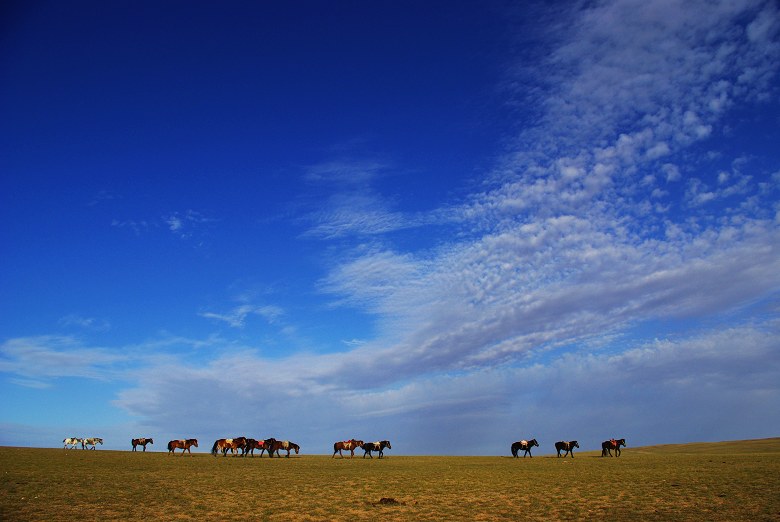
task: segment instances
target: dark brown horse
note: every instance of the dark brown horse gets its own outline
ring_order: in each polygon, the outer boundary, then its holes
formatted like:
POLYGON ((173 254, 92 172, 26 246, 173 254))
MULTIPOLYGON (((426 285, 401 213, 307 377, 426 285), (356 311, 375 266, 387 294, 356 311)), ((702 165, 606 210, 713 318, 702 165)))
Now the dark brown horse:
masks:
POLYGON ((182 449, 182 456, 184 455, 185 451, 191 454, 191 446, 198 447, 198 443, 197 439, 181 439, 177 440, 170 440, 167 446, 168 450, 168 455, 175 454, 175 449, 182 449))
POLYGON ((262 457, 263 453, 267 451, 268 447, 265 440, 259 440, 248 438, 250 439, 246 439, 246 444, 243 450, 242 456, 245 456, 248 452, 253 458, 255 449, 260 449, 260 457, 262 457))
POLYGON ((151 438, 140 438, 136 439, 132 439, 131 441, 132 447, 132 451, 137 451, 136 447, 139 445, 143 446, 143 450, 145 453, 146 445, 149 444, 153 444, 153 439, 151 438))
POLYGON ((334 458, 337 451, 342 458, 343 458, 342 450, 349 450, 352 458, 354 457, 354 450, 360 447, 365 443, 361 440, 351 439, 347 441, 341 441, 334 443, 334 450, 332 458, 334 458))
POLYGON ((286 450, 287 452, 286 458, 287 456, 289 458, 291 450, 294 450, 296 454, 299 454, 300 446, 297 444, 286 440, 282 441, 273 439, 268 439, 272 441, 268 447, 269 456, 273 457, 273 454, 276 453, 277 457, 280 457, 280 451, 286 450))
POLYGON ((518 457, 518 450, 524 450, 523 458, 527 455, 532 458, 531 452, 531 448, 535 446, 538 447, 539 445, 536 439, 529 440, 523 440, 515 442, 511 445, 511 450, 513 457, 518 457))
POLYGON ((371 453, 373 451, 377 451, 380 459, 383 457, 383 450, 386 448, 391 449, 390 441, 386 440, 381 441, 365 443, 360 446, 364 451, 363 459, 367 454, 370 458, 374 458, 371 453))
POLYGON ((560 457, 561 455, 561 451, 565 451, 564 458, 570 454, 573 459, 573 448, 579 448, 578 441, 560 441, 555 443, 555 447, 557 451, 557 456, 560 457))
POLYGON ((612 456, 611 450, 615 450, 615 456, 619 457, 621 454, 620 446, 626 447, 626 443, 625 439, 613 439, 615 438, 609 440, 602 443, 602 457, 607 456, 607 455, 612 456))

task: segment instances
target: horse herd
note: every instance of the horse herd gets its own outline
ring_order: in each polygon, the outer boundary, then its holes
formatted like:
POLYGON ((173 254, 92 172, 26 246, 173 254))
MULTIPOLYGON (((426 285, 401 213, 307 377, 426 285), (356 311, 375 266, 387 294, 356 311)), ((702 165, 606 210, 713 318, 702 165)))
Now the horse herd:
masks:
MULTIPOLYGON (((293 450, 298 455, 301 447, 294 442, 272 438, 258 440, 245 437, 232 438, 217 439, 212 446, 211 453, 214 457, 219 453, 226 457, 228 452, 233 456, 244 456, 248 454, 254 457, 254 451, 259 449, 261 458, 265 452, 272 458, 275 452, 278 458, 284 450, 288 458, 293 450)), ((350 451, 350 458, 354 457, 355 450, 360 449, 364 450, 363 459, 367 456, 373 458, 372 452, 376 452, 379 459, 383 457, 385 448, 392 449, 390 442, 386 440, 368 443, 354 438, 350 440, 334 442, 332 459, 338 454, 343 458, 342 450, 350 451)), ((67 438, 63 440, 64 448, 74 449, 79 445, 84 449, 96 449, 96 444, 103 444, 103 438, 67 438)), ((613 438, 602 442, 602 457, 609 456, 621 456, 621 447, 626 447, 625 438, 617 439, 613 438)), ((179 439, 169 441, 167 447, 169 455, 174 454, 176 449, 182 449, 181 456, 186 452, 191 455, 191 446, 198 447, 198 439, 179 439)), ((523 440, 512 443, 511 448, 512 457, 519 457, 519 451, 523 451, 523 457, 528 456, 532 458, 531 448, 540 446, 536 439, 523 440)), ((556 441, 555 446, 558 457, 573 456, 574 448, 580 448, 578 441, 556 441)), ((137 446, 142 446, 145 453, 147 444, 155 444, 152 438, 131 439, 132 451, 137 451, 137 446)))
POLYGON ((259 440, 243 437, 226 439, 217 439, 214 443, 211 450, 211 454, 215 456, 220 452, 225 456, 229 450, 233 456, 239 455, 243 457, 249 454, 254 457, 254 450, 260 450, 260 458, 264 452, 268 452, 269 457, 273 457, 274 453, 279 457, 282 451, 287 451, 286 457, 290 457, 290 452, 294 450, 297 455, 301 447, 297 444, 288 440, 279 440, 272 438, 259 440))
MULTIPOLYGON (((612 451, 616 452, 614 456, 619 457, 621 453, 620 447, 626 447, 626 442, 624 438, 618 439, 612 438, 602 443, 602 457, 609 455, 612 456, 612 451)), ((524 440, 513 442, 510 449, 513 457, 517 457, 520 450, 524 450, 523 457, 527 455, 532 458, 531 449, 533 446, 540 447, 536 439, 524 440)), ((554 444, 557 452, 557 457, 561 457, 561 452, 564 451, 563 458, 569 455, 573 458, 573 450, 580 447, 577 440, 571 441, 559 441, 554 444)))

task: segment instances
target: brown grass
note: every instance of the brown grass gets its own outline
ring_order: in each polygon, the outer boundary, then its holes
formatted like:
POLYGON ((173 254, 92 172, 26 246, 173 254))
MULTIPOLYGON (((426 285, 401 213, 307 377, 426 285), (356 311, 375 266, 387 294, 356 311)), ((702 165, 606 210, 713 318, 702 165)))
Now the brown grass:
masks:
POLYGON ((541 455, 530 460, 505 457, 408 457, 388 456, 384 459, 334 459, 324 456, 300 456, 287 459, 213 457, 200 453, 191 458, 169 457, 164 453, 145 453, 18 448, 0 448, 0 520, 272 520, 543 520, 780 520, 780 438, 761 441, 625 449, 622 458, 602 458, 593 453, 578 453, 573 460, 541 455), (383 497, 396 502, 379 503, 383 497))

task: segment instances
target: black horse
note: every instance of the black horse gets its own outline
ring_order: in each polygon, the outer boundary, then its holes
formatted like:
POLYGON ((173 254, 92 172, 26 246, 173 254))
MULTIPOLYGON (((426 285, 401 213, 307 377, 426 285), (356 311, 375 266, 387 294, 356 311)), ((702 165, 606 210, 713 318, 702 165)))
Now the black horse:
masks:
POLYGON ((557 456, 560 457, 561 450, 565 451, 564 458, 570 454, 573 459, 573 448, 579 448, 578 441, 560 441, 555 443, 555 447, 557 451, 557 456))
POLYGON ((511 445, 511 450, 513 457, 518 457, 518 450, 524 450, 523 458, 527 455, 532 458, 531 452, 531 448, 535 446, 538 447, 539 445, 536 439, 529 440, 523 440, 515 442, 511 445))
POLYGON ((607 455, 612 456, 611 450, 615 450, 615 456, 619 457, 621 454, 620 446, 626 447, 626 442, 624 438, 622 439, 611 439, 602 443, 602 457, 607 456, 607 455))
POLYGON ((381 441, 364 443, 361 447, 364 451, 363 459, 367 455, 371 458, 373 458, 371 452, 374 451, 378 452, 380 460, 383 456, 383 451, 385 448, 392 449, 391 446, 390 441, 386 440, 381 441))

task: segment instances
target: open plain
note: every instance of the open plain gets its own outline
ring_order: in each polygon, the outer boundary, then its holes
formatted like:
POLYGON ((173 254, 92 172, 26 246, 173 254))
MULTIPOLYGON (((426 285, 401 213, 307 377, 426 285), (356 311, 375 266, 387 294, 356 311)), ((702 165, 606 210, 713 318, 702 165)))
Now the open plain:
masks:
POLYGON ((625 449, 621 458, 603 458, 596 452, 578 452, 572 460, 541 454, 533 458, 430 456, 387 456, 383 459, 335 459, 322 455, 298 455, 286 459, 214 457, 204 452, 189 457, 169 456, 164 452, 96 451, 0 447, 0 521, 140 520, 640 520, 780 520, 780 438, 759 440, 660 446, 625 449))

